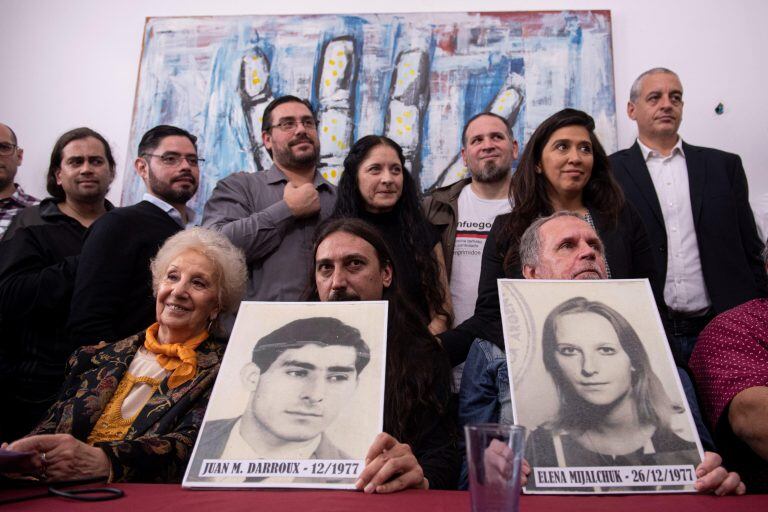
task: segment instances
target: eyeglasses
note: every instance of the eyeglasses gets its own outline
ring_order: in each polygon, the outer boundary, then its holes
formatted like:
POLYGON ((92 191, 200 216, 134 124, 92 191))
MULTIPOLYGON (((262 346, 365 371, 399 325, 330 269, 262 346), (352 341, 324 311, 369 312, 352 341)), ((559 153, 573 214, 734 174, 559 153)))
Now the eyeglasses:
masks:
POLYGON ((176 153, 165 153, 161 155, 144 153, 144 156, 155 157, 160 159, 163 165, 171 167, 179 165, 185 159, 191 167, 197 167, 206 160, 193 155, 183 155, 176 153))
POLYGON ((292 132, 296 130, 300 124, 308 131, 316 131, 317 124, 315 120, 311 118, 302 118, 301 120, 291 119, 284 120, 272 126, 271 128, 278 128, 285 132, 292 132))
POLYGON ((9 143, 0 143, 0 155, 4 156, 8 156, 14 153, 14 152, 18 147, 18 145, 9 143))

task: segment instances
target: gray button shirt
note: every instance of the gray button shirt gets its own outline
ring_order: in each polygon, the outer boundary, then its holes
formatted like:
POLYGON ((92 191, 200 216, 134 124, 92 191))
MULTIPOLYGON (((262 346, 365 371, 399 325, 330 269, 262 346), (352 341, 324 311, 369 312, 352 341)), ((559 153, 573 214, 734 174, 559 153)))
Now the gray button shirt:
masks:
POLYGON ((288 181, 283 172, 273 165, 267 171, 252 173, 235 173, 219 181, 206 204, 201 225, 221 232, 244 251, 251 276, 245 300, 276 301, 297 301, 308 283, 312 258, 312 242, 316 226, 331 215, 336 199, 336 188, 315 172, 314 184, 319 194, 321 210, 318 216, 296 219, 283 199, 283 191, 288 181))

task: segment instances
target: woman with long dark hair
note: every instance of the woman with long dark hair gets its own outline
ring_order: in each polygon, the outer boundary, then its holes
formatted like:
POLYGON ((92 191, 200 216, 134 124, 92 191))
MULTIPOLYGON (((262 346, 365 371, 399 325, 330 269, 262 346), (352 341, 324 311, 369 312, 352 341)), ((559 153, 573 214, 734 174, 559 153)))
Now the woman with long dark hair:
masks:
POLYGON ((368 135, 358 140, 352 147, 344 162, 344 172, 338 184, 337 201, 332 218, 359 218, 376 227, 381 233, 392 251, 394 260, 400 272, 396 278, 405 297, 425 319, 431 332, 435 334, 445 331, 450 325, 452 315, 443 255, 439 239, 440 235, 426 219, 421 209, 417 187, 405 165, 405 160, 402 149, 396 142, 384 136, 368 135))
POLYGON ((573 109, 564 109, 547 118, 534 132, 526 145, 518 167, 513 175, 510 187, 510 200, 514 206, 512 212, 495 218, 484 249, 475 315, 441 337, 454 365, 465 359, 472 341, 477 338, 489 340, 503 349, 497 284, 497 278, 522 278, 519 256, 519 244, 522 234, 535 219, 559 211, 574 211, 592 225, 604 243, 608 278, 649 278, 657 303, 664 312, 662 285, 657 276, 646 231, 636 210, 627 202, 612 175, 606 153, 597 137, 593 118, 584 112, 573 109))

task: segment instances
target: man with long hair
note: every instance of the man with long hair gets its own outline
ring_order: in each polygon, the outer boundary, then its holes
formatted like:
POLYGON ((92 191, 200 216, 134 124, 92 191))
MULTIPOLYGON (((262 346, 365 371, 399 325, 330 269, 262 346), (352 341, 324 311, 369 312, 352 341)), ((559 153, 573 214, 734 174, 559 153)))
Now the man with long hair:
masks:
POLYGON ((194 213, 186 204, 195 194, 199 184, 201 159, 197 153, 197 137, 182 128, 169 125, 159 125, 147 131, 141 138, 134 163, 135 169, 145 182, 146 192, 139 203, 110 211, 89 230, 79 260, 68 324, 68 334, 73 343, 79 346, 120 340, 143 329, 154 321, 156 316, 149 262, 166 240, 194 221, 194 213))
POLYGON ((342 218, 321 224, 316 234, 313 253, 313 275, 306 294, 306 299, 325 301, 388 300, 387 363, 385 390, 384 431, 375 439, 366 456, 366 466, 356 485, 366 492, 387 493, 411 487, 441 489, 455 489, 460 459, 456 444, 456 437, 449 405, 449 369, 447 357, 435 338, 430 334, 424 321, 405 300, 398 289, 394 278, 396 271, 390 251, 380 234, 371 226, 358 219, 342 218))

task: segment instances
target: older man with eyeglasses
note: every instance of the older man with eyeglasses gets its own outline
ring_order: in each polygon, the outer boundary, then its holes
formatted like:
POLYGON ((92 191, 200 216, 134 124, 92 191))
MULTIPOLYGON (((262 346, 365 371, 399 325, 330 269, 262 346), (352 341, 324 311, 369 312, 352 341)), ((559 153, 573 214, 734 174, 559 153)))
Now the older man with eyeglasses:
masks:
POLYGON ((18 212, 29 206, 40 203, 38 199, 24 192, 19 185, 14 182, 18 167, 22 164, 23 149, 19 147, 16 135, 10 127, 0 122, 0 240, 18 212))
POLYGON ((83 345, 120 340, 145 328, 155 320, 155 302, 153 298, 149 263, 165 240, 195 221, 195 212, 186 205, 197 191, 203 159, 198 157, 195 136, 181 128, 168 125, 159 125, 145 133, 139 144, 134 166, 147 188, 143 200, 135 205, 114 209, 93 225, 87 234, 79 262, 68 326, 69 338, 74 344, 83 345))
POLYGON ((272 101, 263 112, 262 140, 273 161, 272 167, 262 172, 233 174, 218 182, 204 209, 203 226, 222 232, 244 251, 252 274, 246 296, 247 300, 286 301, 299 300, 308 279, 313 235, 316 225, 331 214, 336 198, 336 189, 317 170, 320 151, 316 117, 308 101, 292 96, 282 96, 272 101))

